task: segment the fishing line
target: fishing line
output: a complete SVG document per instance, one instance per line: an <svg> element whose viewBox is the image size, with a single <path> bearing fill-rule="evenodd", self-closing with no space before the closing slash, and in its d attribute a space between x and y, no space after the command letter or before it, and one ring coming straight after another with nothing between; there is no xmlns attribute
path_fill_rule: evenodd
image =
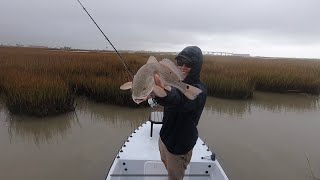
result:
<svg viewBox="0 0 320 180"><path fill-rule="evenodd" d="M100 31L102 33L105 38L110 44L113 48L117 54L120 60L124 66L127 72L128 72L132 79L133 79L134 75L133 71L129 68L128 64L125 62L123 58L117 50L113 45L111 42L104 33L92 17L82 4L79 0L77 0L84 10L95 24Z"/></svg>

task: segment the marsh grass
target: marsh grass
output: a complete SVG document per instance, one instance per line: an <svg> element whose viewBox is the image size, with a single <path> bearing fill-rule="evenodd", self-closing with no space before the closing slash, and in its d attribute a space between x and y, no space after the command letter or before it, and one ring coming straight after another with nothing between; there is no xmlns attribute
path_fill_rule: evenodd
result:
<svg viewBox="0 0 320 180"><path fill-rule="evenodd" d="M320 61L313 61L303 60L305 61L284 60L280 61L273 60L271 61L263 61L259 64L255 62L250 61L255 70L252 72L255 79L256 85L256 89L265 91L284 92L301 92L313 94L319 94L320 90Z"/></svg>
<svg viewBox="0 0 320 180"><path fill-rule="evenodd" d="M98 102L102 102L119 105L126 105L131 107L135 107L137 106L131 99L131 92L129 91L121 91L119 88L121 84L114 82L121 82L121 80L119 79L115 79L100 77L93 77L88 81L87 88L87 93L91 98L96 100Z"/></svg>
<svg viewBox="0 0 320 180"><path fill-rule="evenodd" d="M123 83L133 80L128 75L115 53L89 52L85 53L81 53L62 51L50 51L46 49L16 48L0 48L0 90L10 111L14 113L23 113L42 116L66 112L74 109L74 99L75 95L84 95L97 101L126 106L136 107L131 98L131 92L118 90ZM201 74L201 78L207 86L209 95L218 97L244 99L251 98L255 90L279 92L301 92L313 94L319 94L320 90L320 62L315 60L296 60L292 59L276 60L269 60L258 58L249 58L226 56L205 56L203 67ZM136 72L147 60L150 55L154 55L159 59L165 58L174 59L173 55L133 53L122 53L122 55L129 65L133 72Z"/></svg>
<svg viewBox="0 0 320 180"><path fill-rule="evenodd" d="M3 85L4 81L3 83L5 75L3 71L0 71L0 98L3 90Z"/></svg>
<svg viewBox="0 0 320 180"><path fill-rule="evenodd" d="M119 88L121 84L129 80L128 75L126 74L122 65L114 53L86 53L60 52L53 52L40 49L18 48L0 48L0 92L4 97L8 109L13 113L34 115L39 117L72 111L75 107L74 102L75 95L85 95L99 102L103 102L134 107L136 106L131 99L130 91L120 91ZM133 54L124 57L129 61L129 65L135 72L144 62L140 55Z"/></svg>
<svg viewBox="0 0 320 180"><path fill-rule="evenodd" d="M227 98L245 99L249 98L253 96L254 87L254 83L251 76L246 69L235 67L236 64L229 64L218 63L209 59L204 63L202 71L201 77L203 81L206 85L208 89L208 95Z"/></svg>
<svg viewBox="0 0 320 180"><path fill-rule="evenodd" d="M74 110L74 96L70 89L67 85L61 78L57 77L52 77L43 75L33 74L26 72L15 71L11 71L6 78L4 78L3 92L4 94L6 104L11 113L19 113L28 114L41 117Z"/></svg>
<svg viewBox="0 0 320 180"><path fill-rule="evenodd" d="M202 78L208 85L209 94L220 97L241 98L248 98L252 97L254 90L284 93L292 92L299 93L320 94L320 60L307 60L285 59L268 60L259 58L230 57L206 56L202 74Z"/></svg>

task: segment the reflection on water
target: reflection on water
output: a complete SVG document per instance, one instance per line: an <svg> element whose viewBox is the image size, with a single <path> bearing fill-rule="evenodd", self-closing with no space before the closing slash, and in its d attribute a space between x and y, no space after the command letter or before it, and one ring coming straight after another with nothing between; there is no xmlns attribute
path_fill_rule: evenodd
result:
<svg viewBox="0 0 320 180"><path fill-rule="evenodd" d="M6 120L8 124L8 132L10 137L10 141L14 140L18 138L26 141L35 143L38 147L41 144L46 143L50 144L54 141L58 141L59 139L63 139L71 128L73 124L79 124L76 117L75 119L73 113L68 113L68 114L60 116L44 118L41 119L37 118L28 117L12 115L8 114Z"/></svg>
<svg viewBox="0 0 320 180"><path fill-rule="evenodd" d="M78 98L76 102L77 106L76 111L66 114L58 116L42 118L42 119L23 116L10 115L3 104L0 104L0 117L6 120L1 123L8 123L8 132L11 141L17 138L32 142L38 145L42 143L51 143L65 137L72 128L72 126L82 126L80 119L88 121L92 123L105 123L108 127L119 128L127 127L133 130L147 120L151 111L162 110L160 106L158 109L146 108L125 108L121 107L96 103L85 98ZM204 113L210 116L214 113L222 114L226 114L233 117L241 117L245 114L251 114L251 110L253 107L274 112L279 111L311 111L319 109L319 97L302 94L273 94L260 92L256 92L253 99L249 100L230 100L208 97L205 108Z"/></svg>
<svg viewBox="0 0 320 180"><path fill-rule="evenodd" d="M230 100L208 97L204 111L199 124L199 136L217 152L219 160L231 179L249 180L254 179L266 180L273 179L280 180L295 179L298 175L300 179L308 179L308 165L305 160L304 151L308 154L316 175L320 176L320 146L317 142L320 137L319 129L320 125L320 112L319 97L301 94L279 94L255 92L252 100ZM75 112L54 117L38 118L10 115L0 100L0 179L75 179L79 180L92 179L103 179L116 154L129 134L142 123L147 120L151 111L163 109L141 108L135 109L96 103L85 98L76 99L77 106ZM14 168L16 173L11 173Z"/></svg>
<svg viewBox="0 0 320 180"><path fill-rule="evenodd" d="M229 100L217 98L209 97L206 104L205 110L215 112L220 114L224 113L230 115L240 117L245 114L251 114L252 107L270 111L274 112L287 111L297 111L301 112L308 111L313 111L319 109L320 104L319 97L320 96L316 96L304 94L284 94L256 92L255 91L253 99L245 100Z"/></svg>
<svg viewBox="0 0 320 180"><path fill-rule="evenodd" d="M117 128L124 128L126 127L132 129L132 131L148 119L150 112L156 110L149 108L139 108L135 109L96 103L85 98L78 98L76 102L77 106L76 111L62 115L51 117L39 118L17 115L11 115L5 108L3 104L0 107L0 116L6 120L2 123L8 123L8 133L10 137L10 141L18 140L22 140L35 143L38 146L45 143L49 144L63 139L74 126L82 126L81 122L79 119L87 121L91 121L91 123L105 123L108 127Z"/></svg>
<svg viewBox="0 0 320 180"><path fill-rule="evenodd" d="M150 112L154 110L155 109L145 108L126 108L118 106L108 105L96 103L92 101L89 101L85 98L81 98L77 99L77 109L76 114L79 116L83 117L90 116L90 120L93 122L103 122L105 123L109 126L121 128L122 127L129 127L133 129L134 129L140 125L148 119Z"/></svg>
<svg viewBox="0 0 320 180"><path fill-rule="evenodd" d="M306 152L311 158L311 165L317 177L320 177L320 144L316 142L320 139L320 112L319 97L302 94L279 94L255 92L253 99L244 101L238 100L227 100L209 97L203 114L199 123L199 131L200 137L206 140L207 144L216 151L219 160L222 164L231 179L250 180L267 180L271 179L280 180L289 180L296 179L311 180L308 168L309 166L304 155Z"/></svg>
<svg viewBox="0 0 320 180"><path fill-rule="evenodd" d="M275 94L256 92L254 96L255 96L255 100L251 101L252 102L252 106L255 106L265 110L274 111L272 112L281 111L291 111L289 112L296 111L302 112L307 111L313 111L319 109L319 96L304 94L279 94L275 93Z"/></svg>
<svg viewBox="0 0 320 180"><path fill-rule="evenodd" d="M206 102L205 111L206 112L214 112L220 114L228 114L234 116L242 116L244 113L249 112L250 112L250 101L248 100L230 100L208 97ZM224 103L227 101L228 101L228 103Z"/></svg>

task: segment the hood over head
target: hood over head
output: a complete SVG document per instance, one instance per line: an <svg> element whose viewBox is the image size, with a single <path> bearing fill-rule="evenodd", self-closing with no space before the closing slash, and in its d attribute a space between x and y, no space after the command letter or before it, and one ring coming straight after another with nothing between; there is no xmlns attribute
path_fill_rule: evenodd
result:
<svg viewBox="0 0 320 180"><path fill-rule="evenodd" d="M176 56L178 57L174 58L177 60L181 58L190 62L193 64L191 69L189 73L185 79L183 81L190 84L196 83L200 82L200 74L202 66L203 60L203 56L202 52L200 48L196 46L189 46L185 48Z"/></svg>

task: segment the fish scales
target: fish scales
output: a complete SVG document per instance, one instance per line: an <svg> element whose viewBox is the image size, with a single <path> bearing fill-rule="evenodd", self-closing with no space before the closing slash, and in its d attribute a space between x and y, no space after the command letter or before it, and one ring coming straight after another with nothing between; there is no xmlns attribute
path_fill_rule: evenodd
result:
<svg viewBox="0 0 320 180"><path fill-rule="evenodd" d="M178 88L179 89L184 92L187 87L187 85L181 82L181 81L177 75L168 68L162 65L159 65L161 66L155 64L154 66L156 70L153 74L159 74L162 81L163 80L165 83L165 85L173 86Z"/></svg>
<svg viewBox="0 0 320 180"><path fill-rule="evenodd" d="M196 98L198 94L202 92L201 89L195 87L191 85L182 82L182 78L180 74L180 70L168 59L163 59L162 61L158 62L154 56L150 56L147 63L140 68L135 75L132 82L128 82L123 84L120 89L124 90L128 89L132 89L132 99L138 104L148 99L151 93L154 89L156 87L154 79L156 74L160 77L160 79L165 87L171 86L177 88L184 93L186 97L192 100Z"/></svg>

